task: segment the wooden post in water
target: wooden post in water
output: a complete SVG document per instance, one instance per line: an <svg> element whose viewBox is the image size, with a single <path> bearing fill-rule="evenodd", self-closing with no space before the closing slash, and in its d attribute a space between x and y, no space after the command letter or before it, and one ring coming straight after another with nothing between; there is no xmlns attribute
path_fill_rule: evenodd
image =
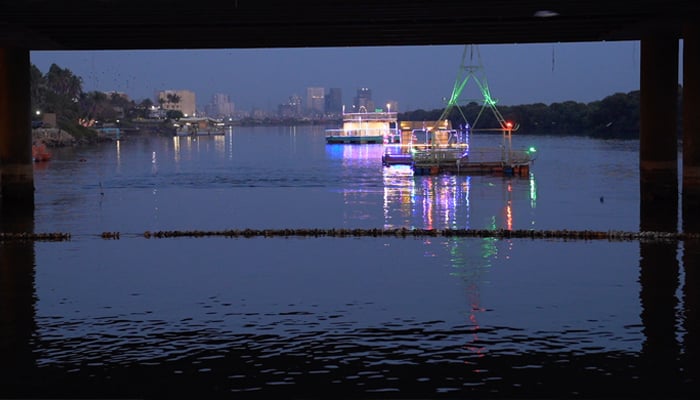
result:
<svg viewBox="0 0 700 400"><path fill-rule="evenodd" d="M9 47L0 47L0 208L10 208L17 212L34 210L34 190L31 127L30 116L30 59L29 50Z"/></svg>

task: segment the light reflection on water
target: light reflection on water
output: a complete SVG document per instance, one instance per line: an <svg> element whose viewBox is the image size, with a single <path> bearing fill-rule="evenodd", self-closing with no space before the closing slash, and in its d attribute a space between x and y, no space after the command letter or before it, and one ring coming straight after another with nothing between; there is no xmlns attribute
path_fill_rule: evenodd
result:
<svg viewBox="0 0 700 400"><path fill-rule="evenodd" d="M92 395L99 396L160 397L177 394L221 395L261 393L285 396L325 397L339 393L364 398L392 393L402 397L477 396L510 397L602 397L612 391L642 397L650 392L639 377L658 384L642 361L647 343L640 299L640 242L626 242L434 237L386 237L196 238L144 239L143 231L263 228L410 228L635 230L639 226L635 144L577 138L523 138L538 143L540 156L527 177L475 176L413 176L408 166L381 167L381 145L324 145L322 129L304 128L236 128L222 137L135 138L95 148L58 149L50 164L35 172L37 209L34 223L36 232L72 232L70 242L32 244L35 298L31 303L34 325L30 341L32 397ZM675 325L655 327L664 336L688 336L683 314L672 309ZM662 376L667 390L682 394L696 385ZM122 232L120 240L101 240L99 232ZM680 371L679 360L664 363L664 370ZM16 396L29 390L23 386L6 392ZM678 247L666 253L677 263Z"/></svg>

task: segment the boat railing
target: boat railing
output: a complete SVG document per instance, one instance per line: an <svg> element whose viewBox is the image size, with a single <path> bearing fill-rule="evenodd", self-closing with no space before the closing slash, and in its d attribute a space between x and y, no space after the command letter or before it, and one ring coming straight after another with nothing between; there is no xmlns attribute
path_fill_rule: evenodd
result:
<svg viewBox="0 0 700 400"><path fill-rule="evenodd" d="M396 137L398 134L395 129L391 129L381 128L373 129L369 128L357 129L330 128L325 130L326 136L381 136L389 138L390 137Z"/></svg>
<svg viewBox="0 0 700 400"><path fill-rule="evenodd" d="M397 121L397 112L373 112L371 113L347 113L343 114L343 121L346 122L369 121Z"/></svg>
<svg viewBox="0 0 700 400"><path fill-rule="evenodd" d="M518 149L516 150L510 150L510 159L511 163L518 164L522 164L530 162L534 159L532 155L529 150L523 149Z"/></svg>
<svg viewBox="0 0 700 400"><path fill-rule="evenodd" d="M529 151L522 149L512 149L509 151L502 147L483 147L470 149L468 153L470 161L477 162L502 162L512 164L525 164L531 162L533 159Z"/></svg>

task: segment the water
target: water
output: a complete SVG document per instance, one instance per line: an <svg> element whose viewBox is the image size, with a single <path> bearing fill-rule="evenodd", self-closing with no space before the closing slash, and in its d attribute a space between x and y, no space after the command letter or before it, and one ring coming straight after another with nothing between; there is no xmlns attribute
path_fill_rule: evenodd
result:
<svg viewBox="0 0 700 400"><path fill-rule="evenodd" d="M697 392L696 371L689 361L697 350L696 277L685 266L697 265L698 247L685 242L427 237L211 237L145 238L146 231L218 231L236 229L426 228L639 231L639 203L638 142L569 137L513 136L514 147L536 146L539 154L527 176L412 176L410 167L382 167L380 145L326 145L321 127L236 127L224 136L192 138L130 137L124 141L91 147L56 149L50 163L36 165L34 231L71 233L69 242L0 243L0 253L14 269L4 273L3 349L11 355L3 360L2 397L168 397L176 395L247 398L260 396L381 398L684 397ZM473 136L472 147L500 145L500 135ZM102 232L119 232L119 239L102 239Z"/></svg>

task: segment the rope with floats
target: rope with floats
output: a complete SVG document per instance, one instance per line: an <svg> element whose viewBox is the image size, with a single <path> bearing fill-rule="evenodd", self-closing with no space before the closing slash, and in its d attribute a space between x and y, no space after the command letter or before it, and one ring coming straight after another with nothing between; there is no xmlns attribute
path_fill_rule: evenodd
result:
<svg viewBox="0 0 700 400"><path fill-rule="evenodd" d="M146 231L142 234L132 234L128 236L139 236L148 239L177 238L188 237L192 238L213 237L248 238L261 237L265 238L282 237L332 237L336 238L359 237L393 237L398 238L419 237L453 237L476 238L492 238L509 239L513 238L538 239L631 241L640 240L695 240L700 239L700 233L668 232L640 232L618 231L568 230L536 230L478 229L432 229L400 228L336 229L247 229L239 229L212 231L193 230L185 231ZM19 241L71 241L72 235L68 233L0 233L0 242ZM119 232L102 232L99 236L103 239L118 240L123 235Z"/></svg>

